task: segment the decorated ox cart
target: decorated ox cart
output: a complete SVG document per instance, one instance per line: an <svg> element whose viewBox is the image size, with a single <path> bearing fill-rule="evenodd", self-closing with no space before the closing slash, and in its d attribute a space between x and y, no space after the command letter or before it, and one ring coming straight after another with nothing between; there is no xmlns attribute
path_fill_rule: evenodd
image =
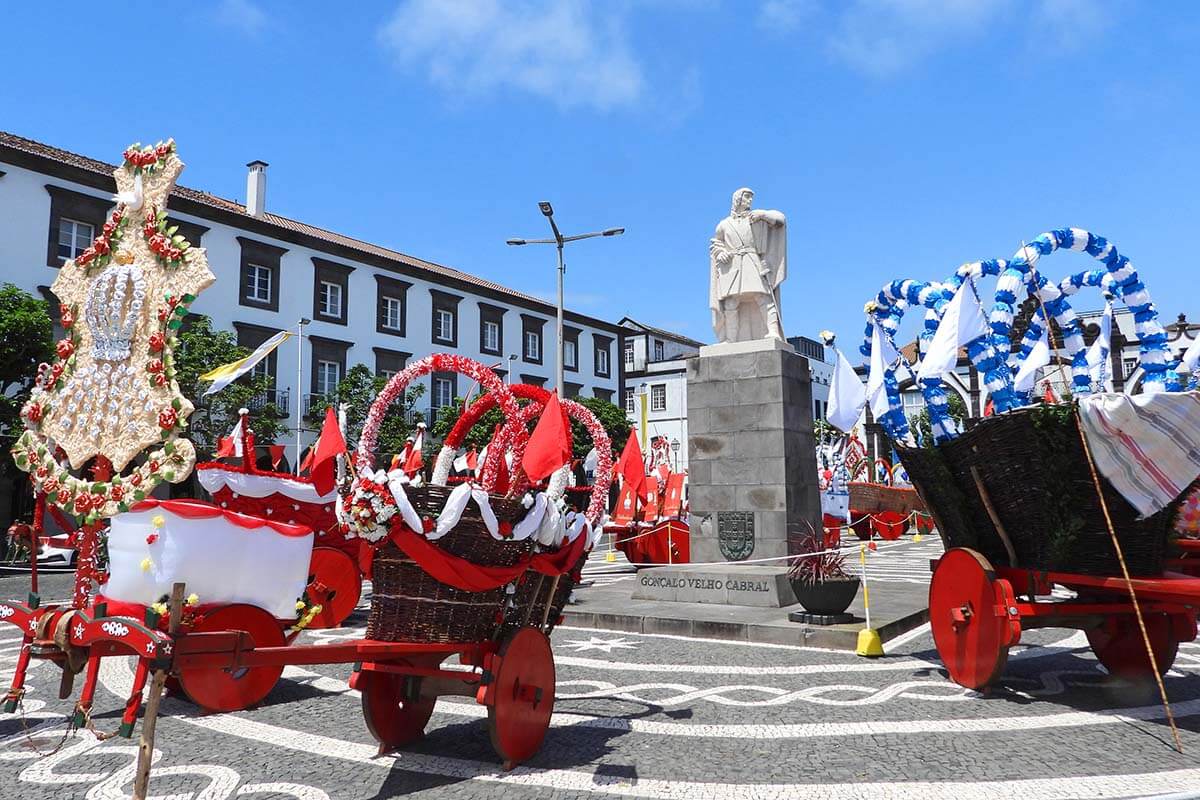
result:
<svg viewBox="0 0 1200 800"><path fill-rule="evenodd" d="M931 626L937 650L952 680L978 690L996 681L1023 630L1051 626L1084 629L1094 654L1110 673L1133 678L1156 678L1173 664L1179 644L1196 638L1200 587L1197 541L1176 543L1200 505L1196 479L1200 472L1200 393L1196 393L1196 345L1181 359L1169 350L1153 304L1131 263L1103 238L1076 228L1044 233L1010 259L965 264L947 282L892 281L867 306L869 321L862 351L872 364L868 387L878 387L874 408L948 548L934 568L929 597ZM1140 343L1144 394L1133 396L1106 391L1109 345L1103 328L1090 348L1084 346L1084 330L1068 299L1083 286L1098 287L1130 307ZM927 308L922 350L927 353L915 379L930 414L931 441L915 442L903 412L891 342L906 307ZM966 348L997 411L962 434L949 416L938 357L951 365L961 346ZM1068 402L1044 403L1032 390L1038 369L1051 370L1050 320L1059 330L1070 365L1071 398ZM1052 284L1038 271L1038 259L1060 248L1084 252L1104 265ZM1027 292L1035 311L1010 365L1010 333L1019 292ZM995 303L985 320L976 295L975 279L997 275ZM1179 372L1192 370L1191 391L1184 391Z"/></svg>
<svg viewBox="0 0 1200 800"><path fill-rule="evenodd" d="M174 382L174 335L195 295L213 281L202 250L190 247L166 222L165 204L182 165L168 141L151 148L132 147L117 170L118 204L97 243L63 268L54 286L70 336L59 345L59 362L45 366L23 415L27 430L13 449L17 465L31 473L37 493L79 519L79 566L70 602L45 605L34 589L24 602L0 602L0 621L18 627L24 638L6 709L20 707L28 662L40 658L62 666L62 698L69 696L75 674L87 670L73 722L88 725L101 658L136 656L136 675L118 734L130 737L151 675L134 796L145 798L158 702L169 679L202 708L214 711L245 709L265 699L286 665L353 664L350 686L361 692L365 723L385 751L420 738L439 695L468 695L487 708L492 742L507 768L533 756L548 729L555 693L555 669L549 639L603 517L610 472L601 469L586 512L566 510L553 478L545 492L527 490L570 461L569 417L583 422L600 453L611 453L611 444L598 420L582 407L548 395L522 407L500 378L476 361L438 354L418 361L391 379L373 404L334 506L339 532L364 550L374 586L365 638L329 644L296 644L298 633L322 614L321 602L343 597L309 581L320 534L332 536L323 497L311 495L304 481L211 465L200 472L218 502L159 500L149 494L156 484L186 479L196 458L183 432L191 405ZM478 478L456 486L412 484L402 470L374 469L373 456L380 424L406 385L435 371L458 371L476 380L505 414ZM497 488L500 466L511 451L514 468L503 491ZM466 668L442 667L453 656Z"/></svg>

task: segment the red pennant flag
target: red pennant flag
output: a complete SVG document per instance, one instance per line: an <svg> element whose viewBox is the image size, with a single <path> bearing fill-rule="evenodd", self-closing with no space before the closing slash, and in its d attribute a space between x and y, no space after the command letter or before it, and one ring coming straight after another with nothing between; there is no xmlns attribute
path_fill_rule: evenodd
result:
<svg viewBox="0 0 1200 800"><path fill-rule="evenodd" d="M528 442L521 465L530 481L536 483L547 477L570 461L572 451L570 430L556 392L552 392Z"/></svg>
<svg viewBox="0 0 1200 800"><path fill-rule="evenodd" d="M346 453L347 447L337 422L337 418L332 408L327 408L325 420L319 437L313 449L310 472L314 488L322 495L332 491L336 484L335 456Z"/></svg>
<svg viewBox="0 0 1200 800"><path fill-rule="evenodd" d="M392 454L388 472L399 469L403 464L408 452L411 448L411 443L407 443L404 452L400 454Z"/></svg>
<svg viewBox="0 0 1200 800"><path fill-rule="evenodd" d="M658 474L659 480L666 482L670 474L670 468L665 464L660 464L657 470Z"/></svg>
<svg viewBox="0 0 1200 800"><path fill-rule="evenodd" d="M271 460L272 469L277 469L282 459L285 452L285 445L273 444L268 447Z"/></svg>
<svg viewBox="0 0 1200 800"><path fill-rule="evenodd" d="M311 445L306 451L301 461L297 475L311 469L314 448Z"/></svg>
<svg viewBox="0 0 1200 800"><path fill-rule="evenodd" d="M466 458L468 470L473 473L477 470L479 461L477 452L475 447L472 446L467 454Z"/></svg>
<svg viewBox="0 0 1200 800"><path fill-rule="evenodd" d="M994 405L993 400L989 398L988 402L986 403L983 416L986 418L992 416L994 413Z"/></svg>
<svg viewBox="0 0 1200 800"><path fill-rule="evenodd" d="M415 441L406 447L405 460L403 466L403 471L411 478L421 471L424 465L423 458L424 435L425 429L425 425L419 422Z"/></svg>
<svg viewBox="0 0 1200 800"><path fill-rule="evenodd" d="M232 437L220 437L218 440L218 445L214 453L214 457L218 459L233 457L235 453L234 441Z"/></svg>
<svg viewBox="0 0 1200 800"><path fill-rule="evenodd" d="M624 477L624 486L631 487L641 496L645 497L644 483L646 478L643 458L635 431L631 430L627 441L616 466L617 473Z"/></svg>
<svg viewBox="0 0 1200 800"><path fill-rule="evenodd" d="M1053 404L1057 403L1057 399L1048 380L1044 385L1043 401L1049 404Z"/></svg>

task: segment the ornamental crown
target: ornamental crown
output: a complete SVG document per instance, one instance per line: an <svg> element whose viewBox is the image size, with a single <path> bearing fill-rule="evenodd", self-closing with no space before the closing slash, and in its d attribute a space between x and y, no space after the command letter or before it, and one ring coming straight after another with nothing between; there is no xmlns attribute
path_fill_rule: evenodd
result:
<svg viewBox="0 0 1200 800"><path fill-rule="evenodd" d="M85 305L85 320L93 338L92 355L95 360L122 361L129 357L134 333L146 296L146 281L140 268L135 264L124 264L114 263L92 281Z"/></svg>

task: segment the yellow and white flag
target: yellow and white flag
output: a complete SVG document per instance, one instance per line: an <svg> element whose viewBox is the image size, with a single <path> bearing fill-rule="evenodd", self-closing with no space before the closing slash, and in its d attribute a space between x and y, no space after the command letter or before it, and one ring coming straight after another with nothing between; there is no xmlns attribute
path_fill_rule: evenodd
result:
<svg viewBox="0 0 1200 800"><path fill-rule="evenodd" d="M211 385L204 393L205 396L220 391L235 380L250 371L253 367L294 334L289 331L280 331L259 345L250 355L238 360L218 367L200 376L201 380L213 381Z"/></svg>

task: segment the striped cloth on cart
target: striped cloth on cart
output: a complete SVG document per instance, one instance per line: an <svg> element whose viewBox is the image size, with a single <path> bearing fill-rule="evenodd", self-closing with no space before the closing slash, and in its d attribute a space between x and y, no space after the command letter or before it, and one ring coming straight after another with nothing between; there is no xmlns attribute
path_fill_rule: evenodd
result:
<svg viewBox="0 0 1200 800"><path fill-rule="evenodd" d="M1158 512L1178 499L1200 474L1200 392L1161 392L1131 396L1112 392L1082 397L1079 401L1080 418L1098 470L1144 517Z"/></svg>

